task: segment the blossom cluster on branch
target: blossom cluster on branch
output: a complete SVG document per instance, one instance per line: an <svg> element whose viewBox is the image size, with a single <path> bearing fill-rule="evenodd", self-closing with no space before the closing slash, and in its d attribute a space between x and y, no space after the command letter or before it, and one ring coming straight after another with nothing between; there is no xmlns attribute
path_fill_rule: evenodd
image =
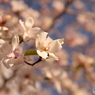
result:
<svg viewBox="0 0 95 95"><path fill-rule="evenodd" d="M26 19L24 23L22 20L19 20L19 22L22 28L23 28L23 32L22 35L20 35L16 33L13 36L11 40L7 41L3 40L5 39L0 39L0 62L7 68L9 68L15 65L20 64L24 62L29 64L31 63L26 62L24 57L30 55L37 55L41 58L36 62L34 64L39 62L43 60L41 59L51 59L58 60L58 57L54 54L57 52L62 48L62 44L64 43L64 39L62 38L63 39L58 39L54 40L48 36L47 37L48 33L42 30L41 28L37 27L33 27L34 23L34 21L32 17L30 17ZM36 50L32 49L30 49L25 52L23 50L23 46L20 44L23 42L28 44L29 40L30 41L33 40L35 41L35 45L37 49ZM3 26L3 28L1 25L0 29L0 33L4 33L1 31L4 31L8 29L9 28L7 28Z"/></svg>

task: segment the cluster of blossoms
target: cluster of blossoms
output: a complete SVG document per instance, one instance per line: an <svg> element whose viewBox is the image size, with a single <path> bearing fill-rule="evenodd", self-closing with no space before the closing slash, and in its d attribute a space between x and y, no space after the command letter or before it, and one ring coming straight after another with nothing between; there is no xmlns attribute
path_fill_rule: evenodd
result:
<svg viewBox="0 0 95 95"><path fill-rule="evenodd" d="M54 40L49 37L47 32L45 32L38 27L33 27L34 23L34 22L33 18L29 17L28 20L27 18L25 22L21 21L23 20L19 20L19 22L22 28L23 28L23 32L21 36L20 36L16 34L13 36L11 41L9 41L9 42L2 39L0 39L0 61L3 65L4 64L5 67L9 68L13 66L14 65L19 64L23 62L24 62L28 63L24 60L24 56L33 55L38 55L40 58L42 62L42 59L51 59L58 60L58 57L54 54L57 52L62 48L62 44L64 43L64 39L63 38L61 39ZM22 42L28 43L31 40L35 40L35 45L37 49L37 50L32 49L28 50L24 53L22 48L24 48L21 45ZM0 30L5 30L8 28L3 27L2 26ZM22 39L19 38L21 37ZM39 61L35 62L36 63Z"/></svg>

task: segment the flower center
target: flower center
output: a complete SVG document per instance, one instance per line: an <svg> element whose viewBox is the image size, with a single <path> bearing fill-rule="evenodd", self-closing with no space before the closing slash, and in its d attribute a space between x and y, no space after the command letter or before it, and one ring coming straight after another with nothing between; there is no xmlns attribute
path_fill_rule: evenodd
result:
<svg viewBox="0 0 95 95"><path fill-rule="evenodd" d="M46 51L50 50L49 49L48 47L42 47L41 50Z"/></svg>
<svg viewBox="0 0 95 95"><path fill-rule="evenodd" d="M9 58L15 58L16 59L19 55L19 54L18 50L15 50L13 51L9 54L6 56Z"/></svg>
<svg viewBox="0 0 95 95"><path fill-rule="evenodd" d="M15 59L19 56L19 52L15 50L14 52L15 58Z"/></svg>

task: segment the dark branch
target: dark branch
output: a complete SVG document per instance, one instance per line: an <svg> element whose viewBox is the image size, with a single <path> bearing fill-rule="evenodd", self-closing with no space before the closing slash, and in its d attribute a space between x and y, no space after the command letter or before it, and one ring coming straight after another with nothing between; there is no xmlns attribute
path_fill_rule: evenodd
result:
<svg viewBox="0 0 95 95"><path fill-rule="evenodd" d="M65 5L65 9L63 9L63 11L59 14L54 17L52 25L45 31L47 31L51 29L54 25L57 19L58 19L67 12L68 7L72 4L74 0L67 0Z"/></svg>
<svg viewBox="0 0 95 95"><path fill-rule="evenodd" d="M41 61L42 61L42 57L39 57L39 58L36 62L32 63L33 64L26 62L28 61L23 61L27 64L33 66Z"/></svg>

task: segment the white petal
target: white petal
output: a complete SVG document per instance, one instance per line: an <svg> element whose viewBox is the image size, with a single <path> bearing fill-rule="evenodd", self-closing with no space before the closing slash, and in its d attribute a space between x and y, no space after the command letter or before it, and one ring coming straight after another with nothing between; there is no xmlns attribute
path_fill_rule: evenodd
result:
<svg viewBox="0 0 95 95"><path fill-rule="evenodd" d="M38 49L39 45L45 42L46 38L46 37L48 33L46 32L41 31L37 36L36 41L36 46ZM40 43L40 44L39 44L39 43Z"/></svg>
<svg viewBox="0 0 95 95"><path fill-rule="evenodd" d="M2 64L1 63L1 68L3 76L7 79L8 79L13 76L14 72L12 69L8 69Z"/></svg>
<svg viewBox="0 0 95 95"><path fill-rule="evenodd" d="M3 31L5 31L9 29L7 27L3 27Z"/></svg>
<svg viewBox="0 0 95 95"><path fill-rule="evenodd" d="M10 53L6 56L9 58L14 58L15 56L13 52Z"/></svg>
<svg viewBox="0 0 95 95"><path fill-rule="evenodd" d="M2 62L6 68L9 68L13 66L14 62L14 60L12 59L5 59L1 60L1 64Z"/></svg>
<svg viewBox="0 0 95 95"><path fill-rule="evenodd" d="M21 25L25 32L26 32L26 29L23 21L21 20L19 20L20 25Z"/></svg>
<svg viewBox="0 0 95 95"><path fill-rule="evenodd" d="M40 43L39 37L38 34L35 41L35 45L38 50L40 46L39 47Z"/></svg>
<svg viewBox="0 0 95 95"><path fill-rule="evenodd" d="M49 52L51 53L55 53L59 51L62 47L60 42L56 40L54 42L53 40L51 44L50 42L49 48L50 46Z"/></svg>
<svg viewBox="0 0 95 95"><path fill-rule="evenodd" d="M56 80L54 80L54 84L57 91L61 94L62 92L61 84L60 81Z"/></svg>
<svg viewBox="0 0 95 95"><path fill-rule="evenodd" d="M61 39L56 39L62 44L64 44L64 39L63 38Z"/></svg>
<svg viewBox="0 0 95 95"><path fill-rule="evenodd" d="M31 29L27 31L28 34L31 39L36 39L37 35L41 32L41 29L38 27L33 27L35 28L31 28Z"/></svg>
<svg viewBox="0 0 95 95"><path fill-rule="evenodd" d="M53 40L49 37L47 37L44 43L44 47L47 47Z"/></svg>
<svg viewBox="0 0 95 95"><path fill-rule="evenodd" d="M38 55L45 59L48 57L48 53L46 52L37 50Z"/></svg>
<svg viewBox="0 0 95 95"><path fill-rule="evenodd" d="M34 21L32 17L30 17L26 19L25 23L25 27L28 29L32 28L34 24Z"/></svg>
<svg viewBox="0 0 95 95"><path fill-rule="evenodd" d="M4 40L0 39L0 47L2 47L5 42Z"/></svg>
<svg viewBox="0 0 95 95"><path fill-rule="evenodd" d="M25 32L24 31L23 38L24 42L26 42L27 43L30 39L29 35Z"/></svg>
<svg viewBox="0 0 95 95"><path fill-rule="evenodd" d="M13 50L14 50L18 47L19 43L19 39L18 35L16 35L12 38L12 42Z"/></svg>
<svg viewBox="0 0 95 95"><path fill-rule="evenodd" d="M58 60L58 57L53 54L54 53L49 53L49 55L48 59L51 59Z"/></svg>
<svg viewBox="0 0 95 95"><path fill-rule="evenodd" d="M40 42L44 42L46 39L48 33L47 32L43 32L43 31L39 33L38 37L40 41Z"/></svg>

